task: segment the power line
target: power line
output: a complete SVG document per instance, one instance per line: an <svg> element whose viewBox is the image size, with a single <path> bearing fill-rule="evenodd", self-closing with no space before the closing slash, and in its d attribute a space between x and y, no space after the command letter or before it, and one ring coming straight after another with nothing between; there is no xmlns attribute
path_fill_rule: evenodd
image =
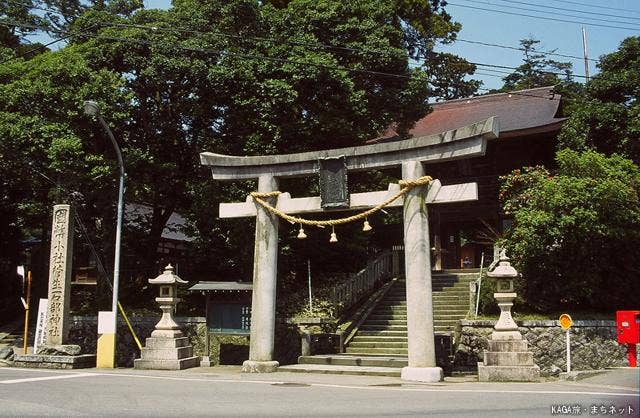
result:
<svg viewBox="0 0 640 418"><path fill-rule="evenodd" d="M176 32L198 34L209 35L213 34L221 36L235 38L244 40L251 39L289 44L314 48L321 48L341 50L351 52L389 53L389 51L371 50L333 45L279 39L262 37L250 37L220 32L213 33L181 28L167 28L134 24L114 23L102 24L106 27L112 26L134 28L149 30L169 32ZM478 41L467 40L460 38L456 38L457 41L468 43L513 50L524 51L524 48ZM547 51L532 49L532 51L549 55L582 60L585 58L579 56L557 53L554 51ZM56 11L52 9L41 8L41 10ZM587 59L594 62L598 62L598 59ZM28 5L25 3L21 3L9 0L14 3Z"/></svg>
<svg viewBox="0 0 640 418"><path fill-rule="evenodd" d="M50 42L46 44L39 46L33 48L28 50L2 61L0 61L0 65L6 63L15 59L21 58L26 56L33 52L37 52L43 48L47 48L49 46L58 42L60 42L72 36L73 35L68 35L55 40Z"/></svg>
<svg viewBox="0 0 640 418"><path fill-rule="evenodd" d="M601 16L606 16L620 18L630 20L639 20L640 18L616 15L609 14L598 12L592 12L575 9L571 9L538 4L514 0L496 0L506 3L513 3L549 9L566 11ZM621 23L625 24L628 22L618 22L584 16L579 16L563 14L553 13L564 16L583 18L608 22L613 23ZM503 6L508 7L525 10L529 10L544 13L550 13L552 12L540 11L535 9L521 8L509 6ZM480 2L497 6L489 1L466 0L464 1ZM636 24L635 22L630 24Z"/></svg>
<svg viewBox="0 0 640 418"><path fill-rule="evenodd" d="M396 74L377 71L334 66L305 61L298 61L282 58L263 56L265 55L248 54L202 48L197 48L182 46L161 44L145 40L118 37L104 36L92 33L81 32L77 32L69 35L85 36L99 40L108 40L129 43L136 43L149 46L161 46L178 50L198 53L223 55L243 58L287 63L291 64L312 66L322 68L350 72L405 79L411 79L410 75ZM492 64L469 62L468 63L473 65L492 68L516 70L519 68ZM566 75L563 73L541 70L540 73L560 75ZM0 22L0 25L10 25L14 26L18 23ZM584 75L571 74L572 76L585 78ZM56 32L63 33L67 33L58 29ZM26 26L35 26L33 25L23 24ZM535 98L540 96L531 95ZM511 94L518 94L516 91Z"/></svg>
<svg viewBox="0 0 640 418"><path fill-rule="evenodd" d="M272 42L279 42L289 44L308 46L315 48L335 48L347 50L351 52L374 52L382 54L389 51L379 50L366 51L356 48L349 48L337 46L333 46L319 43L298 43L290 41L286 41L276 40L272 38L254 37L241 37L244 39L249 39L264 40ZM113 26L134 28L157 31L158 30L182 33L188 33L208 35L210 33L193 30L177 28L160 28L141 25L119 24L113 24ZM460 40L465 42L485 45L524 51L524 48L511 47L503 45L493 44L467 40ZM477 63L468 61L468 63L478 66L501 68L515 70L519 67L497 66L490 64ZM533 50L540 53L574 58L583 60L582 57L571 56L562 54L557 54L545 51ZM543 72L558 75L565 75L565 73L548 71L540 71ZM221 36L226 36L237 37L237 35L231 35L221 32L216 33ZM585 75L572 74L573 76L587 79ZM428 58L423 55L419 55L418 58ZM110 23L108 26L112 26ZM268 59L270 57L264 57Z"/></svg>
<svg viewBox="0 0 640 418"><path fill-rule="evenodd" d="M525 51L525 48L521 47L517 47L499 44L490 43L486 42L469 40L460 38L456 38L456 41L467 43L500 48L521 51ZM557 56L565 58L571 58L581 60L585 58L578 56L557 53L552 51L545 51L532 48L531 51L534 52L541 53L546 55ZM589 61L598 62L600 60L595 59L588 58Z"/></svg>
<svg viewBox="0 0 640 418"><path fill-rule="evenodd" d="M450 2L447 2L447 5L472 9L484 11L504 14L538 19L568 23L580 24L584 25L620 29L634 31L638 31L638 28L632 28L619 26L609 25L579 21L570 20L554 18L550 17L536 16L528 14L512 12L501 10L489 9L480 7L465 5L458 4Z"/></svg>
<svg viewBox="0 0 640 418"><path fill-rule="evenodd" d="M215 54L251 59L279 62L300 65L305 65L328 69L382 76L399 78L404 79L411 79L411 75L396 74L378 71L335 66L305 61L297 61L289 59L252 54L240 53L221 50L202 48L196 48L183 46L162 44L145 40L107 36L97 34L82 32L77 32L71 35L85 36L101 40L108 40L129 43L136 43L149 46L162 46L179 50L193 52L208 54ZM517 70L517 67L480 63L467 61L467 63L477 66L504 69ZM559 75L566 75L566 73L542 70L538 72ZM586 78L586 75L571 74L572 77ZM0 22L0 26L8 24L14 25L16 23ZM56 31L62 33L67 33L63 31Z"/></svg>
<svg viewBox="0 0 640 418"><path fill-rule="evenodd" d="M305 46L318 49L319 48L342 50L355 53L362 52L384 54L389 54L389 51L357 48L323 44L321 43L302 42L296 41L262 37L255 37L241 36L218 31L214 33L181 28L165 28L150 26L132 24L114 23L102 25L105 27L112 27L110 26L133 28L156 31L186 33L206 35L216 35L225 37L238 38L243 40L250 39L301 46ZM470 40L460 38L456 38L456 41L487 46L521 51L525 51L525 48ZM580 56L556 53L555 51L545 51L532 48L531 51L548 55L584 60L584 58ZM589 59L590 61L599 62L597 59ZM419 56L419 58L427 58L424 56Z"/></svg>
<svg viewBox="0 0 640 418"><path fill-rule="evenodd" d="M576 5L587 7L602 9L603 5L593 5L581 2L577 2L568 0L551 0L553 1L562 3L566 3ZM608 5L607 4L606 8L612 10L621 11L629 13L633 13L640 14L640 10L636 10L620 8L615 8Z"/></svg>

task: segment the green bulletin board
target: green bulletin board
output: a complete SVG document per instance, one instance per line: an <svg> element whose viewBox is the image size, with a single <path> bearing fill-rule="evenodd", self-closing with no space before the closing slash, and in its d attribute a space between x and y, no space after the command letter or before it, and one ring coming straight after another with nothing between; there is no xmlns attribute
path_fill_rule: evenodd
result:
<svg viewBox="0 0 640 418"><path fill-rule="evenodd" d="M249 333L250 329L250 324L251 310L250 306L237 303L212 303L209 309L207 321L208 328L211 332L243 334Z"/></svg>

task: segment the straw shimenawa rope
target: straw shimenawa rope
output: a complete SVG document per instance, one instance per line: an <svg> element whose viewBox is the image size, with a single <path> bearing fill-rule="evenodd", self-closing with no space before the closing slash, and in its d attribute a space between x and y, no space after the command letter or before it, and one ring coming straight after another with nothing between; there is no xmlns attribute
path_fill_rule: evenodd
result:
<svg viewBox="0 0 640 418"><path fill-rule="evenodd" d="M398 193L385 201L374 207L358 214L344 218L328 220L310 220L289 215L279 210L268 203L264 199L280 195L283 192L275 191L265 193L253 192L249 194L255 201L267 210L275 215L280 217L292 223L296 223L304 225L319 226L319 227L340 225L364 219L380 210L402 196L406 194L413 188L429 184L433 179L429 176L424 176L414 180L402 180L397 183L402 187Z"/></svg>

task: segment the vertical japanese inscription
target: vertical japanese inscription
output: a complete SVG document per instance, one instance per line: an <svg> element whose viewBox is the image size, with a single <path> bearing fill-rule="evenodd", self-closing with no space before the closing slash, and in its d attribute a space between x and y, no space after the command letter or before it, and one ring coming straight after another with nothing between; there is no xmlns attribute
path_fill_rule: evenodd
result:
<svg viewBox="0 0 640 418"><path fill-rule="evenodd" d="M69 205L54 205L51 241L50 263L48 296L48 305L46 345L57 345L64 344L66 339L69 308L73 239L73 221L72 210Z"/></svg>
<svg viewBox="0 0 640 418"><path fill-rule="evenodd" d="M321 206L323 209L328 208L349 208L349 197L347 181L347 169L345 156L332 158L322 158L318 160L319 164L319 177L321 197Z"/></svg>

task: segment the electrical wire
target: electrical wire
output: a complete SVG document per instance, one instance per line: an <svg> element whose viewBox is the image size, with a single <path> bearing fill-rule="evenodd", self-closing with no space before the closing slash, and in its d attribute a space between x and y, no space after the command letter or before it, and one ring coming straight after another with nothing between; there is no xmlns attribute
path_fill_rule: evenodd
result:
<svg viewBox="0 0 640 418"><path fill-rule="evenodd" d="M561 3L566 3L586 7L602 9L602 5L594 5L582 2L579 2L567 0L550 0ZM606 8L612 10L621 11L629 13L633 13L640 14L640 10L636 10L620 8L611 7L608 3L606 7Z"/></svg>
<svg viewBox="0 0 640 418"><path fill-rule="evenodd" d="M65 33L71 36L84 36L100 40L108 40L122 42L131 44L135 43L148 46L161 46L181 51L192 52L206 54L216 54L222 56L229 56L250 59L270 61L300 65L311 66L328 69L349 72L404 79L411 79L410 75L396 74L370 70L356 69L304 61L298 61L282 58L270 57L262 55L250 54L203 48L196 48L174 45L169 45L138 39L125 38L109 36L104 36L99 34L82 32L69 33L61 30L55 30L59 33ZM519 67L504 66L491 64L468 62L470 64L484 67L504 69L517 70ZM0 22L0 25L12 25L10 26L23 25L27 27L36 25L16 23L18 22ZM559 75L566 75L565 73L542 70L538 72ZM587 78L584 75L572 74L572 77ZM515 91L511 94L521 94ZM532 97L541 97L534 95Z"/></svg>
<svg viewBox="0 0 640 418"><path fill-rule="evenodd" d="M469 40L460 38L456 38L456 40L465 43L474 44L492 47L521 51L525 51L525 48L521 47L509 46L507 45L490 43L486 42ZM583 61L584 57L558 53L554 51L550 51L540 50L533 48L529 50L532 52L539 53L552 56L557 56L565 58L569 58ZM590 61L595 62L599 62L599 59L586 58Z"/></svg>
<svg viewBox="0 0 640 418"><path fill-rule="evenodd" d="M552 14L555 16L562 16L582 19L586 19L605 22L607 23L638 25L638 23L632 22L621 22L613 20L593 17L575 15L563 13L552 12L524 7L498 4L488 0L460 0L477 4L484 4L497 7L506 7L511 9L536 12L536 13L540 13ZM553 7L539 5L512 0L496 0L498 1L505 2L510 4L514 3L518 4L531 5L542 8L548 8L553 9ZM596 14L600 16L604 16L604 14Z"/></svg>
<svg viewBox="0 0 640 418"><path fill-rule="evenodd" d="M636 28L632 28L619 26L585 22L583 21L578 21L554 18L550 17L536 16L528 14L512 12L501 10L490 9L474 6L467 5L463 5L451 2L447 2L447 5L472 9L475 10L498 13L516 16L526 17L544 20L568 23L580 24L589 26L593 26L610 28L627 30L634 31L634 32L639 30Z"/></svg>

